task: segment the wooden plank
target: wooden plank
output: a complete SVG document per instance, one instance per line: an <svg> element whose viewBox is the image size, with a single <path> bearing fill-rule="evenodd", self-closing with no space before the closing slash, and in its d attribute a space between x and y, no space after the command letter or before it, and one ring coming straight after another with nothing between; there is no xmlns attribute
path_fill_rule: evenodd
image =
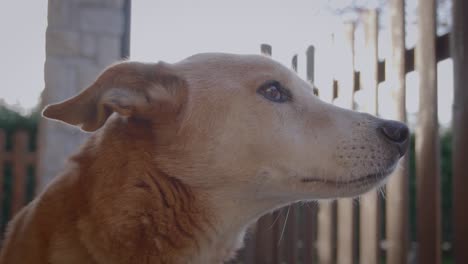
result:
<svg viewBox="0 0 468 264"><path fill-rule="evenodd" d="M271 45L267 44L261 44L260 50L261 48L261 54L262 54L266 56L271 56L272 54L272 49Z"/></svg>
<svg viewBox="0 0 468 264"><path fill-rule="evenodd" d="M318 201L317 224L317 239L316 243L317 253L317 264L330 264L335 263L336 259L336 218L337 210L335 201ZM333 73L326 76L318 76L321 78L325 78L325 86L320 91L319 95L322 100L332 103L335 98L335 92L337 93L338 88L336 86L336 92L333 85L337 82L333 82ZM335 44L334 39L334 34L331 34L329 41L329 46L333 48ZM330 67L328 69L331 73L331 66L329 65L320 65L323 67ZM333 50L329 55L329 59L334 55Z"/></svg>
<svg viewBox="0 0 468 264"><path fill-rule="evenodd" d="M337 80L335 80L333 81L332 90L333 88L332 95L332 100L336 99L338 96L338 87L339 85Z"/></svg>
<svg viewBox="0 0 468 264"><path fill-rule="evenodd" d="M354 226L354 218L353 199L340 199L337 203L337 264L350 264L354 263L355 254L353 249L355 233Z"/></svg>
<svg viewBox="0 0 468 264"><path fill-rule="evenodd" d="M378 115L378 92L377 88L378 84L377 74L378 60L378 15L376 10L369 10L365 15L364 27L365 35L366 63L361 73L362 89L366 96L366 100L364 106L364 111L374 115ZM359 263L366 264L376 264L380 263L379 252L380 237L379 232L379 198L377 190L371 190L361 196L360 203L360 230L360 242L359 253L360 259Z"/></svg>
<svg viewBox="0 0 468 264"><path fill-rule="evenodd" d="M354 228L355 224L354 219L354 208L352 199L340 199L337 203L337 264L353 264L356 257L354 248L356 232ZM346 24L344 27L344 35L343 46L344 50L342 55L341 62L343 69L343 74L338 81L338 98L341 102L340 106L350 109L353 109L354 99L353 100L354 68L354 34L355 28L354 24Z"/></svg>
<svg viewBox="0 0 468 264"><path fill-rule="evenodd" d="M307 79L311 85L313 90L313 94L317 96L319 95L319 91L316 85L315 84L315 47L311 45L307 48L306 54L307 62L306 69L307 75Z"/></svg>
<svg viewBox="0 0 468 264"><path fill-rule="evenodd" d="M317 230L316 226L317 222L317 203L309 203L303 207L303 225L301 229L302 238L303 246L303 259L304 263L315 263L316 255L316 250L315 243L317 234Z"/></svg>
<svg viewBox="0 0 468 264"><path fill-rule="evenodd" d="M320 52L318 54L316 64L318 68L316 79L315 81L317 89L317 95L321 100L326 102L333 103L333 84L334 78L336 74L336 65L328 62L336 60L335 43L335 34L330 34L328 38L324 39L324 41L322 49L319 48Z"/></svg>
<svg viewBox="0 0 468 264"><path fill-rule="evenodd" d="M437 62L450 58L450 33L446 33L446 34L439 36L435 39L436 51L436 58ZM404 69L406 74L415 70L415 49L413 48L411 49L405 50L405 65ZM378 76L379 82L385 81L385 64L386 64L385 60L379 62L378 71Z"/></svg>
<svg viewBox="0 0 468 264"><path fill-rule="evenodd" d="M436 51L436 61L438 62L447 59L451 57L450 40L450 33L447 33L441 36L437 36L435 39Z"/></svg>
<svg viewBox="0 0 468 264"><path fill-rule="evenodd" d="M408 211L408 189L409 179L408 154L400 160L400 166L391 176L386 186L386 230L387 252L387 264L398 264L407 262L407 254L409 242ZM391 56L388 61L387 74L386 72L388 86L387 87L392 90L392 98L395 108L392 118L406 123L406 105L405 66L406 62L405 57L405 33L404 0L390 0L391 28L391 45L392 49Z"/></svg>
<svg viewBox="0 0 468 264"><path fill-rule="evenodd" d="M364 29L365 37L365 62L360 74L361 88L366 95L366 99L363 106L363 110L374 115L378 114L378 102L377 104L378 96L377 91L378 79L377 73L378 67L378 15L376 10L370 10L365 13Z"/></svg>
<svg viewBox="0 0 468 264"><path fill-rule="evenodd" d="M339 58L341 63L336 66L341 67L340 75L336 77L338 81L338 98L340 98L340 106L349 109L354 109L354 82L355 72L354 49L354 37L355 25L352 23L347 23L343 26L342 45L337 46L337 52L343 57Z"/></svg>
<svg viewBox="0 0 468 264"><path fill-rule="evenodd" d="M13 180L13 190L12 207L12 211L11 216L13 216L24 206L25 202L25 189L27 170L28 144L28 136L27 132L23 131L19 131L14 134L13 141Z"/></svg>
<svg viewBox="0 0 468 264"><path fill-rule="evenodd" d="M335 262L336 258L336 253L335 228L334 224L336 221L336 202L322 201L324 202L319 202L319 206L317 220L317 260L319 264L331 264Z"/></svg>
<svg viewBox="0 0 468 264"><path fill-rule="evenodd" d="M440 185L439 142L437 108L437 82L435 38L436 34L436 5L435 0L418 0L419 8L418 39L416 51L416 67L419 78L419 104L418 125L416 131L416 159L417 197L417 229L418 253L419 263L432 264L441 263L441 244Z"/></svg>
<svg viewBox="0 0 468 264"><path fill-rule="evenodd" d="M464 263L468 262L468 193L466 189L468 185L468 99L468 76L467 72L468 66L468 1L464 0L453 0L453 7L452 50L453 57L454 81L453 127L453 203L453 235L454 257L454 263Z"/></svg>
<svg viewBox="0 0 468 264"><path fill-rule="evenodd" d="M298 66L298 56L296 53L292 58L291 62L291 66L292 70L296 72L297 74Z"/></svg>
<svg viewBox="0 0 468 264"><path fill-rule="evenodd" d="M131 4L132 0L124 0L123 2L123 6L122 10L124 14L123 17L124 20L123 31L121 38L121 58L124 59L128 59L130 56L130 52L131 26L131 22L132 18L131 17L132 11Z"/></svg>
<svg viewBox="0 0 468 264"><path fill-rule="evenodd" d="M306 70L307 80L313 85L315 81L315 47L312 45L311 45L307 48L306 55Z"/></svg>

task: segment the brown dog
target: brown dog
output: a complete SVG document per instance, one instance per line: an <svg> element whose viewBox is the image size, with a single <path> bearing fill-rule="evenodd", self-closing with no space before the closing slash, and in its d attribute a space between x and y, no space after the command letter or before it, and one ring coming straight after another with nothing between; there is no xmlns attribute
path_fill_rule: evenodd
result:
<svg viewBox="0 0 468 264"><path fill-rule="evenodd" d="M1 264L36 263L46 264L119 263L221 263L230 259L241 246L245 230L263 214L295 201L355 196L382 184L407 149L408 129L404 124L378 119L369 115L345 110L323 102L314 96L309 85L288 69L266 57L219 54L200 54L174 64L125 62L114 65L105 70L91 86L73 98L46 108L43 116L79 126L86 131L96 131L70 163L67 170L50 184L47 189L17 215L10 224L0 258Z"/></svg>

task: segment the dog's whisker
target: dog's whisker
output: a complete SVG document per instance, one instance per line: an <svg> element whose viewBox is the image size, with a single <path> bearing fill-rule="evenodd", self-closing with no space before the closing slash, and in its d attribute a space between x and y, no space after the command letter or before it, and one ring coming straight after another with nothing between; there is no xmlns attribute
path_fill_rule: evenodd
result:
<svg viewBox="0 0 468 264"><path fill-rule="evenodd" d="M287 210L286 215L285 221L284 221L282 230L280 236L277 246L280 246L280 243L283 237L287 222L289 215L290 209L290 205Z"/></svg>
<svg viewBox="0 0 468 264"><path fill-rule="evenodd" d="M275 225L279 218L281 214L281 211L278 211L277 214L276 218L274 220L270 226L267 228L269 229L273 228L274 224Z"/></svg>
<svg viewBox="0 0 468 264"><path fill-rule="evenodd" d="M381 196L385 201L386 199L385 189L384 187L380 187L379 189L378 187L378 191Z"/></svg>

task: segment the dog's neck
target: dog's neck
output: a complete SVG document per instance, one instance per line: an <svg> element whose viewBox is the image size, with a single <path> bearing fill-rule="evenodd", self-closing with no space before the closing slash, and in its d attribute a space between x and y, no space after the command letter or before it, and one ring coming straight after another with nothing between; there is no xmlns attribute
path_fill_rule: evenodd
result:
<svg viewBox="0 0 468 264"><path fill-rule="evenodd" d="M91 233L81 234L81 239L86 239L87 245L93 245L87 250L98 259L110 258L105 254L119 254L111 257L117 261L127 260L133 263L150 263L151 256L158 260L162 259L169 263L222 263L233 257L242 244L245 232L249 225L264 212L271 210L272 202L249 203L222 190L200 190L187 185L176 177L161 170L154 162L150 135L145 134L143 129L136 133L144 133L137 136L126 134L131 130L125 128L104 136L98 133L91 139L92 143L83 148L84 155L78 155L75 159L88 176L84 185L96 190L107 189L102 194L98 191L88 192L89 213L82 218L80 230L95 230ZM123 250L117 251L105 248L98 241L107 239ZM99 230L92 226L93 219L99 218L106 228ZM79 160L87 156L87 161Z"/></svg>

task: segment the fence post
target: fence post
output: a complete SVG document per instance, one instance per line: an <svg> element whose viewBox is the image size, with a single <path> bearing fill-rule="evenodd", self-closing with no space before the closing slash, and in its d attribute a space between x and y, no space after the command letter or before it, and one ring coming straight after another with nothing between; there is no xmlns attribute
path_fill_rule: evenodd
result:
<svg viewBox="0 0 468 264"><path fill-rule="evenodd" d="M261 44L261 54L267 56L271 57L272 53L272 49L271 45L267 44Z"/></svg>
<svg viewBox="0 0 468 264"><path fill-rule="evenodd" d="M453 116L453 213L453 231L454 259L455 263L463 263L468 261L468 193L466 189L468 185L468 164L467 160L468 152L468 89L467 85L468 81L468 75L466 71L468 68L468 15L466 10L468 10L468 2L465 0L453 0L453 9L452 48L451 50L453 60L454 74L454 93Z"/></svg>
<svg viewBox="0 0 468 264"><path fill-rule="evenodd" d="M362 83L362 89L366 96L365 106L365 111L374 115L378 115L378 97L377 93L378 85L378 23L378 14L376 10L369 10L366 14L364 23L365 31L365 37L366 61L365 66L360 76ZM360 259L359 263L366 264L375 264L379 263L379 244L380 240L379 231L379 197L376 190L371 190L361 196L360 205L360 245L359 249L360 255Z"/></svg>
<svg viewBox="0 0 468 264"><path fill-rule="evenodd" d="M387 252L387 264L394 264L407 263L408 238L408 190L409 179L408 168L408 154L400 160L400 168L393 173L386 186L386 230ZM391 56L387 59L386 70L386 77L387 87L392 90L392 98L394 101L395 109L393 118L406 123L406 111L405 58L405 37L404 0L390 0L391 26L391 45L392 49Z"/></svg>
<svg viewBox="0 0 468 264"><path fill-rule="evenodd" d="M315 47L312 45L310 45L307 50L306 53L306 59L307 63L306 67L307 75L307 80L312 84L314 84L315 80Z"/></svg>
<svg viewBox="0 0 468 264"><path fill-rule="evenodd" d="M364 109L365 111L374 115L378 115L378 62L378 14L376 10L368 10L365 14L364 26L365 42L365 64L360 74L361 88L367 97L365 102Z"/></svg>
<svg viewBox="0 0 468 264"><path fill-rule="evenodd" d="M331 264L335 262L336 258L336 201L318 201L317 226L317 239L316 243L317 247L317 263L322 264ZM320 76L326 78L325 87L320 87L320 98L325 101L332 103L334 98L333 95L333 76L331 74L327 76ZM329 47L334 47L334 35L331 35ZM333 56L333 52L328 52L328 56ZM320 67L330 67L329 65L320 65ZM327 68L330 72L331 68Z"/></svg>
<svg viewBox="0 0 468 264"><path fill-rule="evenodd" d="M416 130L416 167L417 189L417 225L418 257L419 263L432 264L441 263L441 247L440 190L440 185L439 142L437 108L437 81L435 45L436 29L436 5L435 0L419 0L419 23L418 40L416 48L416 67L419 77L419 102L418 126Z"/></svg>
<svg viewBox="0 0 468 264"><path fill-rule="evenodd" d="M354 252L355 238L355 212L353 203L353 199L340 199L337 203L337 264L350 264L354 263L355 256ZM342 77L340 75L338 99L342 102L342 106L352 110L354 102L353 98L354 78L354 33L355 27L353 23L344 24L344 40L343 44L344 52L342 60L343 68Z"/></svg>
<svg viewBox="0 0 468 264"><path fill-rule="evenodd" d="M27 169L28 151L28 136L27 132L23 131L19 131L15 133L13 141L14 142L13 149L12 161L13 167L13 192L12 205L11 218L24 206L25 202L25 189Z"/></svg>
<svg viewBox="0 0 468 264"><path fill-rule="evenodd" d="M335 242L334 239L334 225L336 222L336 203L334 202L323 201L318 203L317 228L317 259L319 264L332 264L334 261Z"/></svg>
<svg viewBox="0 0 468 264"><path fill-rule="evenodd" d="M291 67L293 71L297 72L298 68L298 56L296 53L292 58L291 63Z"/></svg>

